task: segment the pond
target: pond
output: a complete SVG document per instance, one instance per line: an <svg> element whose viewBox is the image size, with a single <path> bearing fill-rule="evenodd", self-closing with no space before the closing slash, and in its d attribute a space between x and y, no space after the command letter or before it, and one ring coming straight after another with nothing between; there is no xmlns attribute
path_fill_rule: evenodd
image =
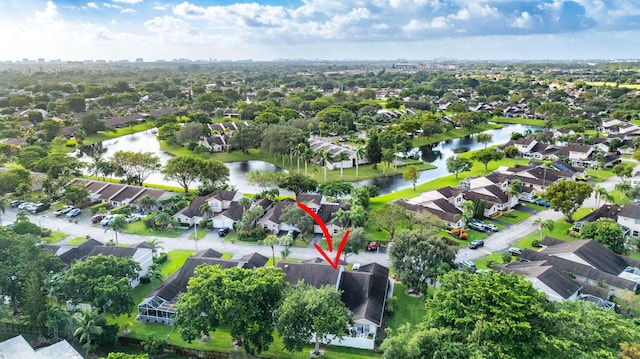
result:
<svg viewBox="0 0 640 359"><path fill-rule="evenodd" d="M446 168L446 159L457 154L482 149L485 145L476 141L474 134L466 137L449 140L413 149L410 154L426 162L436 165L436 169L420 171L417 185L449 174ZM173 156L161 150L154 129L100 142L91 146L93 150L104 150L104 158L109 159L116 151L140 151L151 152L157 155L163 165ZM243 161L226 163L230 171L229 183L242 193L258 193L261 189L246 182L246 174L250 171L258 170L281 171L280 167L270 163L258 160ZM408 182L403 180L401 174L395 174L384 177L353 182L354 186L375 185L379 187L381 195L413 186ZM514 132L523 133L528 130L535 131L539 127L515 124L507 125L500 129L489 130L484 132L492 135L492 142L486 145L489 146L506 143ZM158 184L179 187L177 183L165 180L161 172L153 172L145 182L149 184ZM81 161L90 162L89 156L82 156ZM281 194L292 194L281 189ZM393 173L393 169L388 169L386 173ZM198 184L192 184L192 188L196 188ZM86 148L83 152L87 152Z"/></svg>
<svg viewBox="0 0 640 359"><path fill-rule="evenodd" d="M149 130L117 138L103 141L92 145L90 149L86 148L81 152L86 153L92 150L96 150L103 151L103 159L110 159L115 152L122 151L138 151L151 152L158 156L163 166L172 156L162 150L153 130ZM261 191L258 187L248 184L246 180L246 174L250 171L260 170L275 171L281 171L280 168L270 163L258 160L250 160L246 161L230 162L224 164L230 169L229 183L235 187L238 191L245 193L257 193ZM144 183L151 184L158 184L177 187L181 187L178 183L166 180L160 172L153 172ZM89 156L82 156L80 160L86 162L91 162ZM196 188L199 183L193 183L190 188ZM281 194L290 194L290 193L281 189Z"/></svg>
<svg viewBox="0 0 640 359"><path fill-rule="evenodd" d="M417 184L421 184L450 174L446 168L446 160L458 154L481 149L485 147L485 144L477 142L474 134L466 137L449 140L412 149L408 154L438 167L434 169L421 171L419 173ZM355 186L370 185L375 185L379 187L381 194L391 193L402 189L412 187L412 184L402 179L402 174L395 174L384 177L359 181L354 183ZM523 133L528 130L534 132L540 129L539 127L516 124L509 124L499 129L489 130L482 133L492 134L492 143L487 143L486 147L505 143L510 140L512 133L516 132ZM393 173L393 169L389 168L386 173Z"/></svg>

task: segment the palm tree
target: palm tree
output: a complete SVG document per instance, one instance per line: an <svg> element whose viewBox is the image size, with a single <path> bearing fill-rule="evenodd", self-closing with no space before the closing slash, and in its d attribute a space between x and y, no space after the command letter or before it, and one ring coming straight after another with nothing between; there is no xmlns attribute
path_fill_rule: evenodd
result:
<svg viewBox="0 0 640 359"><path fill-rule="evenodd" d="M306 152L308 147L306 144L302 143L299 143L294 150L297 158L297 173L300 173L300 161L301 157L303 157Z"/></svg>
<svg viewBox="0 0 640 359"><path fill-rule="evenodd" d="M475 211L475 205L472 201L468 200L464 200L460 206L460 208L462 213L458 215L456 215L463 219L463 229L466 228L467 224L471 221L474 215Z"/></svg>
<svg viewBox="0 0 640 359"><path fill-rule="evenodd" d="M160 267L158 263L153 263L148 269L146 276L149 278L151 286L151 292L155 291L154 290L154 281L157 280L162 280L163 278L162 273L160 269Z"/></svg>
<svg viewBox="0 0 640 359"><path fill-rule="evenodd" d="M18 185L15 190L16 192L16 194L21 195L23 196L23 200L26 201L26 194L30 193L32 189L31 185L28 184L23 182L23 183L18 184Z"/></svg>
<svg viewBox="0 0 640 359"><path fill-rule="evenodd" d="M147 213L151 211L157 204L157 199L149 195L144 195L146 196L141 197L137 202L140 207Z"/></svg>
<svg viewBox="0 0 640 359"><path fill-rule="evenodd" d="M553 231L555 224L554 220L549 219L545 220L542 218L538 218L532 223L536 226L539 226L540 233L539 240L542 241L542 238L544 229L546 229L550 231Z"/></svg>
<svg viewBox="0 0 640 359"><path fill-rule="evenodd" d="M283 246L284 247L282 251L281 252L282 260L285 261L288 256L291 252L289 247L293 244L294 240L292 236L288 234L285 235L279 238L279 244Z"/></svg>
<svg viewBox="0 0 640 359"><path fill-rule="evenodd" d="M509 184L509 188L506 190L509 199L508 208L509 206L508 210L511 211L512 209L511 203L513 197L518 197L522 191L523 190L523 186L521 181L517 179L512 179Z"/></svg>
<svg viewBox="0 0 640 359"><path fill-rule="evenodd" d="M210 219L213 214L213 210L209 203L205 202L199 208L199 210L205 219Z"/></svg>
<svg viewBox="0 0 640 359"><path fill-rule="evenodd" d="M0 211L3 215L4 214L6 209L9 205L9 202L7 198L3 196L1 196L0 199ZM1 215L0 218L0 225L2 225Z"/></svg>
<svg viewBox="0 0 640 359"><path fill-rule="evenodd" d="M346 152L342 151L337 154L336 160L339 161L340 167L340 178L342 181L343 177L343 161L345 161L349 159L349 154Z"/></svg>
<svg viewBox="0 0 640 359"><path fill-rule="evenodd" d="M150 245L151 245L152 255L153 257L157 257L160 249L164 249L162 245L163 243L160 239L156 238L152 238L154 239L147 240L146 243Z"/></svg>
<svg viewBox="0 0 640 359"><path fill-rule="evenodd" d="M104 166L104 162L106 162L103 157L103 153L98 151L95 151L91 156L91 163L89 164L89 168L90 168L94 177L98 177L98 173L99 175L101 173Z"/></svg>
<svg viewBox="0 0 640 359"><path fill-rule="evenodd" d="M115 240L116 246L118 243L118 233L121 232L128 227L128 223L124 216L122 215L116 215L113 219L109 224L109 226L105 229L105 233L110 229L114 231L115 235Z"/></svg>
<svg viewBox="0 0 640 359"><path fill-rule="evenodd" d="M398 161L397 157L399 153L403 153L403 151L404 147L400 144L394 144L393 148L394 154L394 172L397 172L397 165Z"/></svg>
<svg viewBox="0 0 640 359"><path fill-rule="evenodd" d="M334 161L334 159L332 153L327 151L323 149L316 153L322 162L324 171L324 180L326 183L327 179L327 163L330 162Z"/></svg>
<svg viewBox="0 0 640 359"><path fill-rule="evenodd" d="M351 216L351 211L346 211L341 208L336 212L334 212L332 216L338 223L343 224L347 224L350 222Z"/></svg>
<svg viewBox="0 0 640 359"><path fill-rule="evenodd" d="M77 326L73 334L74 338L86 349L85 358L87 358L91 349L93 338L102 334L103 328L97 324L98 317L94 314L90 312L77 312L73 317Z"/></svg>
<svg viewBox="0 0 640 359"><path fill-rule="evenodd" d="M596 201L596 208L600 208L600 200L604 200L605 203L607 203L607 200L613 201L613 197L606 189L599 185L597 185L594 189L594 193Z"/></svg>
<svg viewBox="0 0 640 359"><path fill-rule="evenodd" d="M364 158L365 153L365 149L364 146L359 146L356 150L355 154L356 158L355 165L356 163L356 178L358 178L359 160L363 158Z"/></svg>
<svg viewBox="0 0 640 359"><path fill-rule="evenodd" d="M243 212L246 212L249 208L252 202L253 201L249 198L247 197L243 197L238 200L238 204L243 208Z"/></svg>
<svg viewBox="0 0 640 359"><path fill-rule="evenodd" d="M62 273L55 273L52 271L48 272L43 279L43 283L42 288L48 298L55 301L57 306L60 307L60 301L63 282L63 278Z"/></svg>
<svg viewBox="0 0 640 359"><path fill-rule="evenodd" d="M28 213L24 210L19 210L16 215L16 217L15 221L18 222L29 222L29 220Z"/></svg>
<svg viewBox="0 0 640 359"><path fill-rule="evenodd" d="M279 243L281 241L280 240L277 236L273 235L269 235L263 240L263 244L271 247L272 251L272 260L273 260L272 264L275 268L276 263L275 256L275 245Z"/></svg>

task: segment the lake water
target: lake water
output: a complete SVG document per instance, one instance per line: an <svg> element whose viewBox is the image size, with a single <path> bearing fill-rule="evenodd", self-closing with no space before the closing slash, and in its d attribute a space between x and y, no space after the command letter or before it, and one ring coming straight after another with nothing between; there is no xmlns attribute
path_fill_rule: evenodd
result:
<svg viewBox="0 0 640 359"><path fill-rule="evenodd" d="M413 149L411 154L437 166L437 169L420 171L417 185L449 174L446 169L446 159L457 154L484 148L484 144L475 141L475 135L454 139ZM101 146L104 151L104 158L108 159L117 151L151 152L157 155L163 166L172 156L161 149L155 134L149 130L105 141L94 146ZM250 171L259 170L278 171L282 170L273 164L257 160L231 162L226 164L230 171L229 183L242 193L258 193L261 189L246 182L246 174ZM413 186L408 182L403 180L401 174L393 174L393 167L386 170L389 175L385 177L354 182L354 186L373 185L379 186L381 195ZM515 125L507 125L500 129L490 130L483 132L493 135L492 142L486 146L507 143L511 137L511 133L518 132L523 133L528 130L535 131L538 127L513 124ZM154 184L161 184L178 187L177 183L165 180L160 171L151 174L145 183ZM80 159L89 162L88 155ZM282 189L280 194L290 194ZM198 184L194 183L191 187L195 188Z"/></svg>

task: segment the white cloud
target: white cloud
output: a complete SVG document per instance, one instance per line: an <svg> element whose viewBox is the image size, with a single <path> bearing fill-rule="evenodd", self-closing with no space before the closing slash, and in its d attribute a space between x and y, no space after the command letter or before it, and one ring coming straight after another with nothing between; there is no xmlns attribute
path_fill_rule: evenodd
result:
<svg viewBox="0 0 640 359"><path fill-rule="evenodd" d="M120 3L131 4L131 5L141 3L145 0L111 0L116 3Z"/></svg>
<svg viewBox="0 0 640 359"><path fill-rule="evenodd" d="M519 16L510 21L509 25L514 28L519 28L524 29L533 28L535 24L535 21L533 17L527 11L523 11Z"/></svg>
<svg viewBox="0 0 640 359"><path fill-rule="evenodd" d="M426 30L431 29L443 29L447 28L451 26L447 21L445 17L440 16L435 18L430 21L426 22L413 19L403 27L404 30L409 32Z"/></svg>
<svg viewBox="0 0 640 359"><path fill-rule="evenodd" d="M49 23L57 20L58 16L57 6L51 1L47 1L45 11L36 11L35 16L35 21L41 23Z"/></svg>
<svg viewBox="0 0 640 359"><path fill-rule="evenodd" d="M129 8L125 8L120 11L122 13L135 13L138 12L134 9Z"/></svg>
<svg viewBox="0 0 640 359"><path fill-rule="evenodd" d="M468 6L461 9L455 14L449 15L449 19L460 20L469 20L473 18L500 17L500 13L497 8L490 6L486 4L482 5L477 3L473 3Z"/></svg>
<svg viewBox="0 0 640 359"><path fill-rule="evenodd" d="M95 2L90 2L86 4L87 7L95 9L99 9L99 8Z"/></svg>
<svg viewBox="0 0 640 359"><path fill-rule="evenodd" d="M390 26L388 24L384 23L374 23L372 26L373 29L378 30L386 30L390 28Z"/></svg>
<svg viewBox="0 0 640 359"><path fill-rule="evenodd" d="M166 5L155 5L153 8L154 10L163 11L168 9L170 7Z"/></svg>

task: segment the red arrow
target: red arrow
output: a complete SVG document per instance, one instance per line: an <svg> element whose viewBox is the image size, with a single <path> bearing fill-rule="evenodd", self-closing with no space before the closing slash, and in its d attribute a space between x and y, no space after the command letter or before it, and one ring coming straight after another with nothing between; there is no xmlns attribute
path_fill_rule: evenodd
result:
<svg viewBox="0 0 640 359"><path fill-rule="evenodd" d="M320 226L325 237L327 241L329 253L333 253L333 249L331 236L323 220L312 210L301 202L297 202L298 207L303 210L313 218L316 223ZM351 231L347 230L344 235L336 254L335 260L331 260L322 248L316 243L313 243L315 247L329 264L331 264L333 268L337 270L339 262L340 255L341 255L348 238Z"/></svg>

